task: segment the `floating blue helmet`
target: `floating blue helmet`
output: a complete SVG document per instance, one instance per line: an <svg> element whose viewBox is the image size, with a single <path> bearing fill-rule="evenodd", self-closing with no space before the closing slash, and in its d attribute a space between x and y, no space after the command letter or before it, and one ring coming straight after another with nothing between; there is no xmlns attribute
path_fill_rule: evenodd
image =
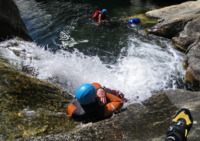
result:
<svg viewBox="0 0 200 141"><path fill-rule="evenodd" d="M82 85L76 90L75 94L76 98L80 103L80 104L85 105L92 103L96 97L96 88L92 85L88 83Z"/></svg>
<svg viewBox="0 0 200 141"><path fill-rule="evenodd" d="M102 13L107 12L107 9L103 9L102 12Z"/></svg>

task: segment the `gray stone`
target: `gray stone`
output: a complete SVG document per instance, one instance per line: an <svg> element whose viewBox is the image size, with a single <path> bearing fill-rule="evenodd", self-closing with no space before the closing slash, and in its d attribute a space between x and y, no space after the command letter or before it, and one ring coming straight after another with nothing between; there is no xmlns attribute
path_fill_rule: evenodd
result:
<svg viewBox="0 0 200 141"><path fill-rule="evenodd" d="M161 19L170 19L176 17L180 17L178 16L184 15L186 16L191 14L192 13L196 15L197 14L198 16L200 9L199 11L200 7L200 1L190 1L188 2L183 2L185 3L170 6L158 9L157 9L147 12L146 13L147 16Z"/></svg>
<svg viewBox="0 0 200 141"><path fill-rule="evenodd" d="M196 89L199 90L200 86L200 42L197 42L190 46L190 49L189 49L187 54L186 55L185 59L186 69L186 73L185 80L193 84Z"/></svg>
<svg viewBox="0 0 200 141"><path fill-rule="evenodd" d="M188 52L191 47L199 42L200 34L200 26L199 22L200 20L200 16L198 16L198 17L194 19L186 24L183 31L177 36L172 38L172 40L176 47L181 50Z"/></svg>
<svg viewBox="0 0 200 141"><path fill-rule="evenodd" d="M177 5L175 5L163 8L150 11L146 13L145 14L150 17L159 18L157 25L149 29L148 28L148 33L150 33L158 35L169 38L171 38L179 35L179 32L183 31L183 30L187 23L195 19L200 16L200 1L189 1L191 2L187 2Z"/></svg>
<svg viewBox="0 0 200 141"><path fill-rule="evenodd" d="M132 104L127 107L127 110L120 113L116 115L109 119L92 124L86 125L75 131L70 133L66 133L54 135L49 135L44 137L40 137L29 139L27 140L44 140L48 141L63 140L76 140L89 141L93 140L104 141L104 140L109 141L114 141L112 140L121 141L145 141L143 140L159 141L164 140L166 135L166 131L169 126L174 115L177 110L183 107L190 109L191 112L194 119L194 124L189 135L188 140L197 140L200 138L199 129L200 125L196 123L200 120L199 112L200 108L199 102L200 102L200 92L191 92L183 90L170 90L168 91L162 92L153 96L147 100L139 104Z"/></svg>

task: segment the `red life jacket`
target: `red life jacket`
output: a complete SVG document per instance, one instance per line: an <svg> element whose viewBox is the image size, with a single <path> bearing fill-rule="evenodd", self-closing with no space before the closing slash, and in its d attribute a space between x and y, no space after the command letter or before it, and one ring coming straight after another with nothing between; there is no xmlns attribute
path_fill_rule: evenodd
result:
<svg viewBox="0 0 200 141"><path fill-rule="evenodd" d="M98 18L98 15L102 13L102 11L95 11L95 12L92 17L94 18Z"/></svg>

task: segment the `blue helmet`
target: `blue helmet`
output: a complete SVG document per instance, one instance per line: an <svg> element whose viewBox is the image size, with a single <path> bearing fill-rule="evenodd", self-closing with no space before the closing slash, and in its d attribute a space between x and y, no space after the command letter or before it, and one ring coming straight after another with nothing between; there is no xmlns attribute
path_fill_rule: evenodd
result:
<svg viewBox="0 0 200 141"><path fill-rule="evenodd" d="M80 103L80 104L85 105L90 104L96 97L96 88L92 85L87 83L82 85L76 90L75 94L76 98Z"/></svg>
<svg viewBox="0 0 200 141"><path fill-rule="evenodd" d="M102 13L107 12L107 9L103 9L102 12Z"/></svg>

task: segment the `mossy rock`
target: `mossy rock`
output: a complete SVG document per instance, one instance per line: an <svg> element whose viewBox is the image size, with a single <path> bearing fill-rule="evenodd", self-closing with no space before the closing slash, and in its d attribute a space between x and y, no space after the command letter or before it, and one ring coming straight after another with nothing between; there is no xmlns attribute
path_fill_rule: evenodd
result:
<svg viewBox="0 0 200 141"><path fill-rule="evenodd" d="M18 71L5 60L1 60L0 63L0 113L1 117L0 122L0 140L8 140L23 139L40 135L54 134L58 133L67 132L73 129L78 123L75 122L66 114L65 109L66 105L73 97L58 87L51 84L45 81L39 80L33 77Z"/></svg>

